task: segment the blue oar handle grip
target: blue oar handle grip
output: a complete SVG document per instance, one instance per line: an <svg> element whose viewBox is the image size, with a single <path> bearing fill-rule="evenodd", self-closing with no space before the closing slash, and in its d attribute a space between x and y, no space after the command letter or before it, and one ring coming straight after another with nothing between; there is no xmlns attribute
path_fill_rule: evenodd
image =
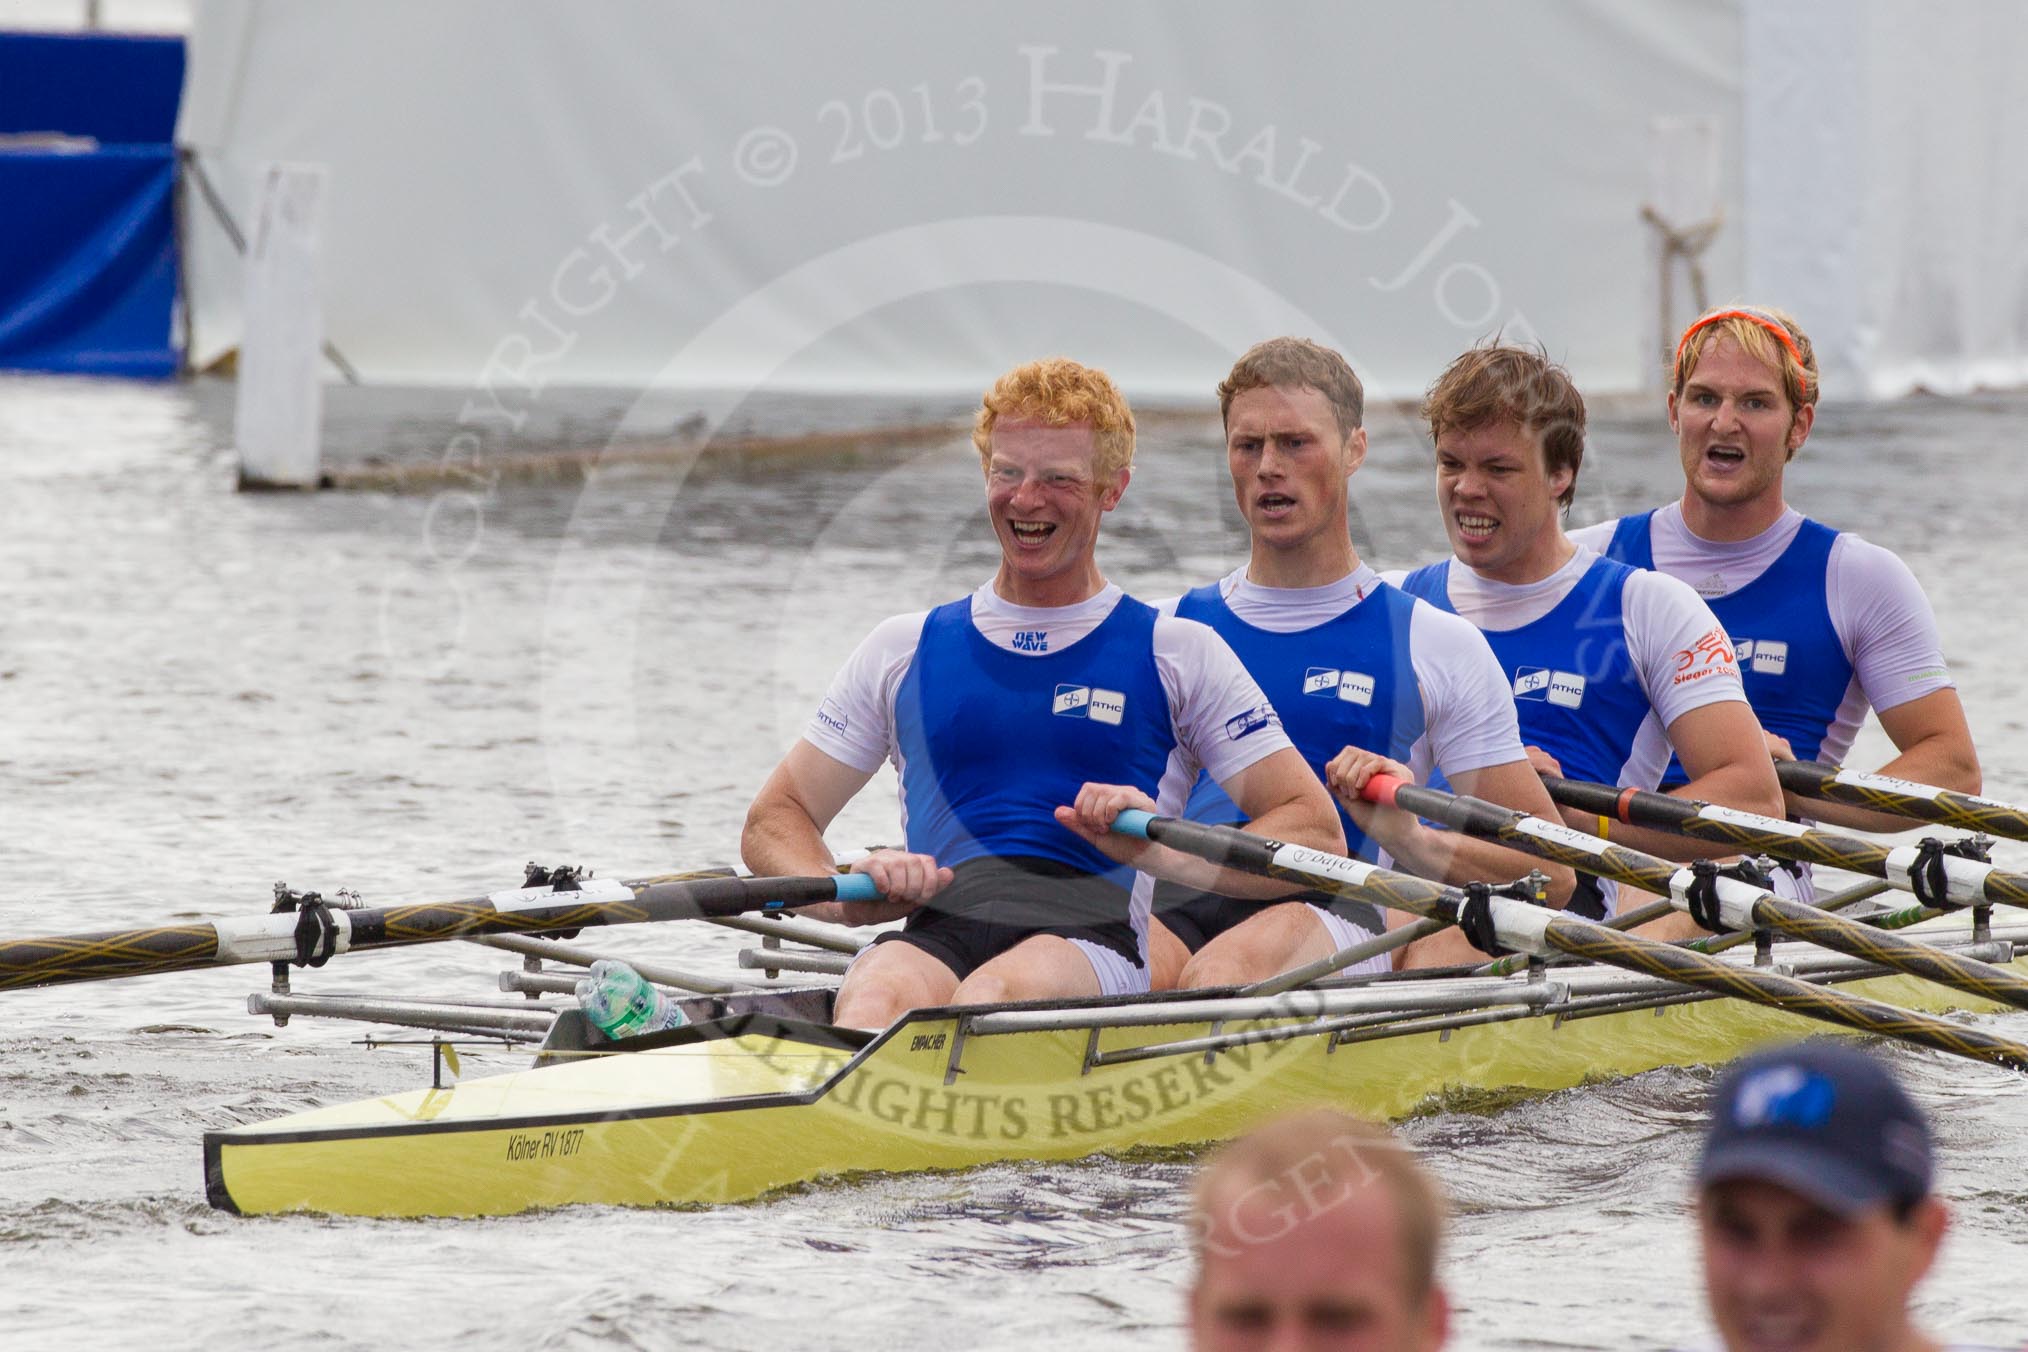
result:
<svg viewBox="0 0 2028 1352"><path fill-rule="evenodd" d="M1155 814L1139 809L1123 809L1117 815L1112 825L1112 830L1117 833L1141 839L1149 839L1148 830L1150 825L1155 818Z"/></svg>
<svg viewBox="0 0 2028 1352"><path fill-rule="evenodd" d="M880 900L881 895L873 878L869 875L861 873L849 873L837 876L835 883L836 900L864 902Z"/></svg>

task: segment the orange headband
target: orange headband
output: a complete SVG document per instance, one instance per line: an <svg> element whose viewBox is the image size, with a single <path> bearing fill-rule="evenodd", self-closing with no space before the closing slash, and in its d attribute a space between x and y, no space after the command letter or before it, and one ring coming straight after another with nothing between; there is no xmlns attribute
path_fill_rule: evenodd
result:
<svg viewBox="0 0 2028 1352"><path fill-rule="evenodd" d="M1750 308L1728 308L1709 312L1696 320L1685 330L1677 346L1674 364L1680 373L1684 353L1690 340L1699 332L1711 325L1730 318L1744 319L1765 329L1776 338L1794 359L1798 367L1807 372L1808 367L1793 337L1785 326L1766 312Z"/></svg>

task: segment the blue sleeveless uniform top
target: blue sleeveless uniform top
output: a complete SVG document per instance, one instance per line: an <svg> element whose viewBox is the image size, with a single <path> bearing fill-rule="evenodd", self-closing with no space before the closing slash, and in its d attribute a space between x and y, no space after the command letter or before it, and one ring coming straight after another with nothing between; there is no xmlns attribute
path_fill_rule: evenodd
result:
<svg viewBox="0 0 2028 1352"><path fill-rule="evenodd" d="M1600 557L1556 606L1537 620L1509 631L1482 631L1513 688L1522 742L1540 747L1559 761L1565 777L1616 785L1652 706L1625 642L1623 595L1632 567ZM1408 574L1402 589L1455 614L1447 589L1452 560L1445 560Z"/></svg>
<svg viewBox="0 0 2028 1352"><path fill-rule="evenodd" d="M1838 531L1806 518L1788 547L1760 576L1731 594L1706 600L1733 642L1747 698L1763 727L1787 739L1799 760L1815 760L1849 688L1854 672L1831 619L1827 596L1828 562ZM1654 569L1650 511L1620 518L1605 555L1640 569ZM1672 759L1663 784L1671 788L1687 780L1679 763Z"/></svg>
<svg viewBox="0 0 2028 1352"><path fill-rule="evenodd" d="M980 857L1029 856L1058 861L1131 890L1135 872L1114 863L1054 820L1054 808L1072 803L1084 782L1134 785L1154 797L1175 745L1171 713L1152 652L1156 610L1125 595L1096 629L1057 653L1032 656L1006 650L989 641L972 622L970 596L930 611L897 694L895 709L908 849L950 868Z"/></svg>
<svg viewBox="0 0 2028 1352"><path fill-rule="evenodd" d="M1224 638L1276 709L1285 732L1321 780L1325 765L1349 743L1403 762L1426 725L1420 691L1412 668L1409 631L1414 598L1384 583L1334 618L1300 632L1276 633L1253 626L1235 615L1214 583L1187 593L1178 604L1177 615L1207 624ZM1194 820L1217 824L1242 823L1245 815L1208 775L1200 775L1183 814ZM1339 807L1349 853L1372 863L1379 852Z"/></svg>

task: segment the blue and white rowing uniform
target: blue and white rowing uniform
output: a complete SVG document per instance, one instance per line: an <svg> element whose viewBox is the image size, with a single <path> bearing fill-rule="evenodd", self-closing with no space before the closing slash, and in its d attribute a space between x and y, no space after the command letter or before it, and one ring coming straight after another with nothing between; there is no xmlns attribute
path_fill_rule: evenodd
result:
<svg viewBox="0 0 2028 1352"><path fill-rule="evenodd" d="M1791 507L1763 533L1742 542L1708 542L1690 532L1678 502L1662 508L1583 528L1570 537L1621 561L1681 579L1702 596L1733 638L1748 697L1763 726L1787 739L1799 759L1842 764L1869 709L1889 709L1955 685L1943 656L1935 617L1911 570L1892 552L1807 518Z"/></svg>
<svg viewBox="0 0 2028 1352"><path fill-rule="evenodd" d="M1386 584L1363 563L1341 580L1313 588L1273 588L1250 582L1244 567L1161 608L1207 624L1226 640L1281 715L1284 730L1320 779L1327 763L1349 744L1407 764L1418 782L1427 782L1433 768L1452 775L1524 759L1512 698L1486 640L1471 624ZM1192 951L1260 909L1263 903L1221 898L1158 882L1155 911ZM1318 895L1306 896L1338 949L1379 933L1385 922L1373 906ZM1244 815L1210 777L1203 776L1192 791L1185 814L1199 821L1236 825ZM1350 854L1386 866L1393 861L1339 808ZM1384 970L1390 961L1384 955L1355 970Z"/></svg>
<svg viewBox="0 0 2028 1352"><path fill-rule="evenodd" d="M1656 789L1672 755L1667 729L1686 713L1712 703L1745 700L1738 669L1723 627L1685 583L1606 560L1581 545L1568 562L1545 579L1517 586L1485 578L1451 558L1404 575L1400 584L1407 591L1473 622L1486 637L1510 687L1523 743L1540 747L1560 762L1567 777L1646 789ZM1608 916L1616 909L1617 887L1601 881L1599 903Z"/></svg>
<svg viewBox="0 0 2028 1352"><path fill-rule="evenodd" d="M1060 933L1085 953L1107 995L1147 990L1146 927L1152 880L1120 867L1053 820L1054 807L1071 804L1085 782L1132 784L1150 795L1164 814L1178 814L1200 769L1224 782L1289 743L1263 693L1222 640L1202 624L1163 615L1112 586L1076 606L1045 608L1011 606L986 585L959 602L883 621L848 659L804 734L816 749L864 773L895 765L907 847L954 869L957 880L907 921L902 937L963 971L1034 933ZM967 935L961 955L949 938L961 925Z"/></svg>

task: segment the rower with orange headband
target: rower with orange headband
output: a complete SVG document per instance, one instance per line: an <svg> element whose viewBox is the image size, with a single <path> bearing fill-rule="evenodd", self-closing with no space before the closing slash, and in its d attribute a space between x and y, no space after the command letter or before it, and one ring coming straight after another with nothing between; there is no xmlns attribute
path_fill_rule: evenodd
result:
<svg viewBox="0 0 2028 1352"><path fill-rule="evenodd" d="M1899 752L1883 773L1975 793L1982 778L1965 716L1942 652L1934 614L1911 572L1897 555L1808 518L1784 500L1784 472L1813 429L1819 390L1819 369L1810 340L1793 318L1777 310L1732 305L1703 314L1683 334L1673 359L1667 405L1687 485L1680 502L1572 532L1572 538L1616 560L1680 577L1702 594L1731 636L1750 700L1776 756L1841 764L1870 705ZM1900 829L1896 819L1812 800L1808 815L1858 828Z"/></svg>

